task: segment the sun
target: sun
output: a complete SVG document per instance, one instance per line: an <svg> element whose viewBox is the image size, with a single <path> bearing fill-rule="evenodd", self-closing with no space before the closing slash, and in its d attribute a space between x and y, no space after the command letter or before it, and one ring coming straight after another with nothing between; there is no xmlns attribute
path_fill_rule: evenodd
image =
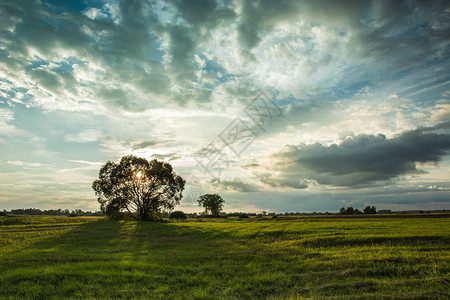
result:
<svg viewBox="0 0 450 300"><path fill-rule="evenodd" d="M143 174L142 175L142 171L138 171L136 175L136 176L139 180L141 178Z"/></svg>

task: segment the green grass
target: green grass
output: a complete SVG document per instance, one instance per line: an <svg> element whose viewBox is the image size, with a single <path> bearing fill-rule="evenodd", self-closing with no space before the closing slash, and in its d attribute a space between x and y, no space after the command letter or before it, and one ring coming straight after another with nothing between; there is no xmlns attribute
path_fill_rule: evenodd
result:
<svg viewBox="0 0 450 300"><path fill-rule="evenodd" d="M24 217L14 225L0 225L0 298L58 299L63 298L153 298L200 299L223 298L278 298L285 299L330 297L343 298L360 297L377 299L382 298L449 298L450 218L314 218L223 220L211 220L163 223L117 222L86 218ZM2 216L0 224L8 224Z"/></svg>

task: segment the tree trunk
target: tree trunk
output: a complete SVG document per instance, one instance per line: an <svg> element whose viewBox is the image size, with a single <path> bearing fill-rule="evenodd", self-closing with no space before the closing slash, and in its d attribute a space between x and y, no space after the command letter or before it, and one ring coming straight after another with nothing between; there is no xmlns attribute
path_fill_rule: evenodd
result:
<svg viewBox="0 0 450 300"><path fill-rule="evenodd" d="M147 221L151 219L150 218L149 210L144 206L140 212L139 212L141 220L143 221Z"/></svg>
<svg viewBox="0 0 450 300"><path fill-rule="evenodd" d="M137 220L137 219L134 215L129 209L127 205L126 208L127 210L134 219Z"/></svg>

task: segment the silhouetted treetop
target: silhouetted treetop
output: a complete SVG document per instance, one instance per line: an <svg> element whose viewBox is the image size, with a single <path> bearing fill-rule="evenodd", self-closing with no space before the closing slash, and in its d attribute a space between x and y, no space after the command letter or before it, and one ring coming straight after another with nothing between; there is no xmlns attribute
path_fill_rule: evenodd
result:
<svg viewBox="0 0 450 300"><path fill-rule="evenodd" d="M151 220L153 216L164 208L170 210L180 203L185 184L185 180L174 172L172 166L168 163L154 159L150 161L133 155L129 155L121 158L119 163L109 161L103 165L99 172L99 178L93 182L92 186L97 196L102 210L106 215L111 216L122 211L127 211L134 217L135 212L141 220Z"/></svg>

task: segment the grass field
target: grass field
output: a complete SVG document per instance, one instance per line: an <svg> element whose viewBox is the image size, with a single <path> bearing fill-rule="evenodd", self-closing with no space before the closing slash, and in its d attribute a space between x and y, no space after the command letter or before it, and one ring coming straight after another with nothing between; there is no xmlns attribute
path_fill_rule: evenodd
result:
<svg viewBox="0 0 450 300"><path fill-rule="evenodd" d="M41 299L69 297L74 298L164 298L193 299L230 298L318 298L322 297L413 298L450 298L450 218L443 217L437 218L280 218L276 219L212 220L162 223L120 222L107 221L96 218L34 217L11 218L0 217L0 298L26 298Z"/></svg>

